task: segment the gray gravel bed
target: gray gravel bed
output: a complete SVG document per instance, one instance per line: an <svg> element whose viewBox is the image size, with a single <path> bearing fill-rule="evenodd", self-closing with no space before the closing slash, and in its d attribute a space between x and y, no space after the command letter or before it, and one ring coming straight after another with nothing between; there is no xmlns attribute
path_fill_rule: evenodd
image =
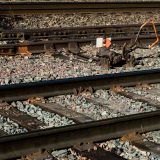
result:
<svg viewBox="0 0 160 160"><path fill-rule="evenodd" d="M45 80L54 79L58 79L70 77L75 77L92 75L105 73L106 69L96 65L95 63L85 63L73 60L68 60L64 61L64 60L57 58L52 57L54 56L37 55L39 56L34 56L30 59L26 59L19 56L15 57L0 57L0 84L11 84L16 83L29 82Z"/></svg>
<svg viewBox="0 0 160 160"><path fill-rule="evenodd" d="M75 123L73 121L68 119L68 118L60 116L57 114L52 113L48 112L45 111L41 109L41 108L28 103L27 101L22 101L24 102L18 101L16 102L12 102L13 107L14 106L18 106L17 107L19 110L24 112L31 116L36 118L46 124L46 126L42 126L41 128L44 128L57 127L70 125Z"/></svg>
<svg viewBox="0 0 160 160"><path fill-rule="evenodd" d="M0 118L0 129L6 132L7 134L12 135L20 133L24 133L28 132L27 129L21 127L16 123L11 120L12 119L2 117L1 115Z"/></svg>
<svg viewBox="0 0 160 160"><path fill-rule="evenodd" d="M149 132L145 134L142 135L148 139L148 140L158 143L160 143L160 131L156 131L152 132Z"/></svg>
<svg viewBox="0 0 160 160"><path fill-rule="evenodd" d="M63 28L64 27L68 27L87 26L98 26L102 25L121 24L126 24L143 23L154 15L155 22L159 23L160 19L159 15L160 11L155 9L154 11L150 12L141 12L143 13L138 12L134 12L128 13L129 12L117 13L113 12L101 13L76 13L70 14L72 13L65 14L67 13L58 14L40 15L23 15L23 20L17 21L12 20L11 25L15 28L31 29L32 28L42 28L59 27Z"/></svg>
<svg viewBox="0 0 160 160"><path fill-rule="evenodd" d="M54 97L50 97L47 102L55 102L61 104L61 105L86 115L94 119L99 120L109 118L116 117L143 112L147 112L151 111L156 110L156 108L151 106L149 106L141 102L135 102L134 100L126 98L122 96L116 94L112 92L110 92L106 90L97 90L91 97L96 100L101 99L99 100L104 102L103 106L98 104L91 103L86 101L85 96L77 96L71 95Z"/></svg>
<svg viewBox="0 0 160 160"><path fill-rule="evenodd" d="M129 160L142 160L140 159L145 160L159 160L160 157L159 157L156 155L152 153L140 150L134 146L133 146L127 142L123 142L119 139L115 139L117 140L112 140L104 142L99 144L99 146L107 150L108 151L112 151L121 156ZM155 133L153 132L151 132L150 135L155 136ZM160 141L159 142L160 144Z"/></svg>
<svg viewBox="0 0 160 160"><path fill-rule="evenodd" d="M65 117L60 116L56 114L47 112L42 110L40 107L35 107L34 105L30 104L26 101L23 102L19 101L15 101L17 102L12 102L11 106L12 105L16 107L21 111L22 111L33 117L34 117L41 121L45 124L46 124L45 126L41 126L42 129L53 127L57 127L69 125L74 124L74 122ZM0 128L9 134L15 134L28 132L28 130L22 127L15 122L9 119L10 118L5 118L1 116L0 117Z"/></svg>
<svg viewBox="0 0 160 160"><path fill-rule="evenodd" d="M137 94L142 95L147 98L154 99L152 100L160 101L160 96L155 94L149 93L146 91L150 89L144 90L146 89L136 88L135 87L133 88L131 87L127 89L127 90Z"/></svg>
<svg viewBox="0 0 160 160"><path fill-rule="evenodd" d="M100 66L94 62L90 61L86 62L79 61L75 61L75 60L72 55L70 60L65 60L53 57L52 55L41 54L39 55L34 55L30 58L18 56L12 57L0 57L0 83L1 85L8 84L20 83L37 81L58 79L72 77L76 77L93 75L122 72L129 71L143 70L147 69L160 68L160 57L158 57L160 51L159 47L155 47L151 50L138 49L133 52L133 53L137 58L143 56L152 56L152 58L146 58L141 60L139 65L138 65L134 67L130 67L126 68L125 66L112 69L102 66ZM82 48L86 51L86 54L93 56L96 54L95 51L95 47L90 45ZM65 52L63 48L61 53L65 54Z"/></svg>

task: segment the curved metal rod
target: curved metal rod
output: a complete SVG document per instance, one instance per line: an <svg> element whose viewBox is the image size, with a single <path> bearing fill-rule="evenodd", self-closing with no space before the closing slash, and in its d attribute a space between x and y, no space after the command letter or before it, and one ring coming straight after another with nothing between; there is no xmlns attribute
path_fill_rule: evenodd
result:
<svg viewBox="0 0 160 160"><path fill-rule="evenodd" d="M136 43L139 37L141 31L143 27L149 23L153 23L152 24L156 37L156 41L154 42L150 45L147 47L150 49L154 46L159 42L159 39L156 27L154 21L154 19L152 18L150 19L143 24L140 28L137 35L135 40L132 46L134 46Z"/></svg>

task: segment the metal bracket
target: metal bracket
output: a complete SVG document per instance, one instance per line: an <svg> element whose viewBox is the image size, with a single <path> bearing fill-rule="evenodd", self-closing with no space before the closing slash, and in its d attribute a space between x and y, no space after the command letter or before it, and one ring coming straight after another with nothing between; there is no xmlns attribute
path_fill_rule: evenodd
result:
<svg viewBox="0 0 160 160"><path fill-rule="evenodd" d="M132 41L131 44L127 46L126 42L123 46L122 53L124 56L131 52L137 48L138 48L140 47L136 47L138 46L136 45L141 32L143 27L146 26L146 25L151 23L153 27L156 38L156 41L154 42L150 45L147 47L150 49L154 46L159 42L159 38L156 27L154 21L154 20L155 19L151 18L143 24L142 25L139 30L135 39L133 43Z"/></svg>

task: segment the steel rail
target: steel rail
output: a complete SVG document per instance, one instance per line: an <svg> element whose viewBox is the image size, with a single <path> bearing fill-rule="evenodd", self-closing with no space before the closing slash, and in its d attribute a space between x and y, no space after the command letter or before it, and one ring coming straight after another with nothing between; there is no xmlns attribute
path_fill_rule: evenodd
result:
<svg viewBox="0 0 160 160"><path fill-rule="evenodd" d="M40 96L45 97L53 96L57 95L68 94L73 93L80 88L84 89L91 88L94 90L101 89L108 89L114 86L132 86L136 85L140 83L159 83L160 81L160 69L154 69L152 70L134 71L130 72L126 72L110 74L97 75L91 76L74 78L70 78L54 80L35 82L17 84L5 85L0 86L0 101L11 101L28 99L28 98Z"/></svg>
<svg viewBox="0 0 160 160"><path fill-rule="evenodd" d="M90 44L94 44L95 46L96 40L95 38L79 38L67 39L67 38L64 40L57 40L59 39L46 41L40 40L42 41L34 42L30 41L21 43L8 44L0 45L0 55L10 55L12 56L17 55L22 53L20 51L19 53L19 48L22 47L27 47L27 49L30 53L35 54L50 52L50 53L54 53L54 49L55 50L59 48L65 48L71 50L69 48L69 43L76 43L77 46L85 45ZM133 38L132 36L127 36L129 37L118 37L112 38L112 44L115 44L120 47L126 43L130 43ZM153 35L149 36L142 36L144 35L140 36L139 35L139 39L138 44L146 46L146 45L154 42L156 38L157 37ZM74 48L73 46L72 48ZM160 36L159 37L160 39Z"/></svg>
<svg viewBox="0 0 160 160"><path fill-rule="evenodd" d="M10 14L27 14L32 13L36 14L43 13L48 13L67 12L96 12L117 11L136 11L142 11L143 9L148 11L148 10L152 11L153 9L160 8L160 2L158 1L150 1L146 2L142 1L128 2L130 1L122 2L117 2L110 1L106 2L0 2L0 13L1 15Z"/></svg>
<svg viewBox="0 0 160 160"><path fill-rule="evenodd" d="M127 25L113 25L99 26L95 26L75 27L71 27L57 28L59 27L52 28L32 29L12 29L6 30L1 29L0 32L0 40L4 40L17 39L21 40L22 38L25 40L29 40L34 38L32 37L43 38L49 38L47 39L56 38L74 37L78 37L82 36L84 37L93 36L105 36L105 35L109 37L124 37L124 35L129 36L135 36L139 31L140 26L141 28L141 24L129 24ZM142 30L140 35L147 35L154 34L154 32L152 24L148 24ZM158 23L156 23L157 33L160 33L160 24Z"/></svg>
<svg viewBox="0 0 160 160"><path fill-rule="evenodd" d="M30 52L35 53L41 53L46 51L50 49L55 49L58 47L68 48L68 44L73 42L78 44L81 45L87 44L90 43L95 44L96 42L96 38L65 38L63 39L59 39L51 40L45 41L47 40L40 40L36 42L37 41L27 41L20 43L2 44L0 46L0 51L2 51L0 54L8 54L8 50L6 49L10 49L9 53L10 52L14 53L12 54L14 55L18 54L18 48L21 47L27 47ZM127 37L113 37L112 39L112 43L118 45L122 45L126 42L130 43L129 42L133 39L133 36L129 36ZM139 42L141 45L143 44L147 45L146 44L153 42L156 38L156 36L155 35L151 35L147 36L141 35L143 36L139 36ZM159 37L160 39L160 36Z"/></svg>
<svg viewBox="0 0 160 160"><path fill-rule="evenodd" d="M121 44L125 42L130 42L130 40L134 38L137 34L141 25L139 24L132 24L128 25L120 25L98 26L94 27L92 26L82 27L58 28L41 29L17 30L1 30L0 35L0 41L4 41L6 43L0 45L0 48L1 54L8 54L8 50L10 50L10 54L14 55L18 52L18 48L23 46L25 47L27 46L29 51L32 53L39 53L46 52L47 49L55 49L57 44L61 46L62 45L67 48L69 43L73 42L77 42L78 44L95 43L96 38L100 36L103 37L112 37L112 42L116 44ZM142 31L139 37L139 41L141 42L148 43L152 41L156 38L153 29L152 25L147 25ZM158 34L160 33L159 26L158 22L156 25ZM20 43L20 40L25 40L25 42Z"/></svg>
<svg viewBox="0 0 160 160"><path fill-rule="evenodd" d="M155 112L142 113L109 119L81 124L63 127L58 128L54 128L38 131L22 134L12 136L0 137L0 159L4 159L17 157L31 152L38 151L41 149L59 149L71 147L76 144L79 144L83 142L97 142L117 138L121 137L132 132L138 132L142 133L146 132L160 129L160 111L153 111Z"/></svg>

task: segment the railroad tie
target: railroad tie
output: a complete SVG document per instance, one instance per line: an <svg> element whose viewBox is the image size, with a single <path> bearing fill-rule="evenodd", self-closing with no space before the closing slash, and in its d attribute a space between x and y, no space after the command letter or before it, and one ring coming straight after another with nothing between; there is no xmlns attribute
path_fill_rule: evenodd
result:
<svg viewBox="0 0 160 160"><path fill-rule="evenodd" d="M125 159L115 154L105 150L102 148L96 146L98 145L90 143L87 147L86 149L86 143L84 143L83 146L79 145L75 145L73 148L74 151L79 155L88 159L93 160L103 160L101 159L110 160L125 160ZM55 103L51 103L47 104L38 102L33 102L33 106L34 105L41 107L43 110L48 111L50 112L59 114L73 120L74 122L79 123L84 123L93 121L95 120L87 116L62 106L59 104ZM89 153L88 151L89 149Z"/></svg>
<svg viewBox="0 0 160 160"><path fill-rule="evenodd" d="M9 118L21 126L25 128L30 131L40 129L40 127L44 125L42 122L35 118L23 112L18 110L17 108L13 106L8 104L9 103L1 103L0 106L0 115L4 117Z"/></svg>

